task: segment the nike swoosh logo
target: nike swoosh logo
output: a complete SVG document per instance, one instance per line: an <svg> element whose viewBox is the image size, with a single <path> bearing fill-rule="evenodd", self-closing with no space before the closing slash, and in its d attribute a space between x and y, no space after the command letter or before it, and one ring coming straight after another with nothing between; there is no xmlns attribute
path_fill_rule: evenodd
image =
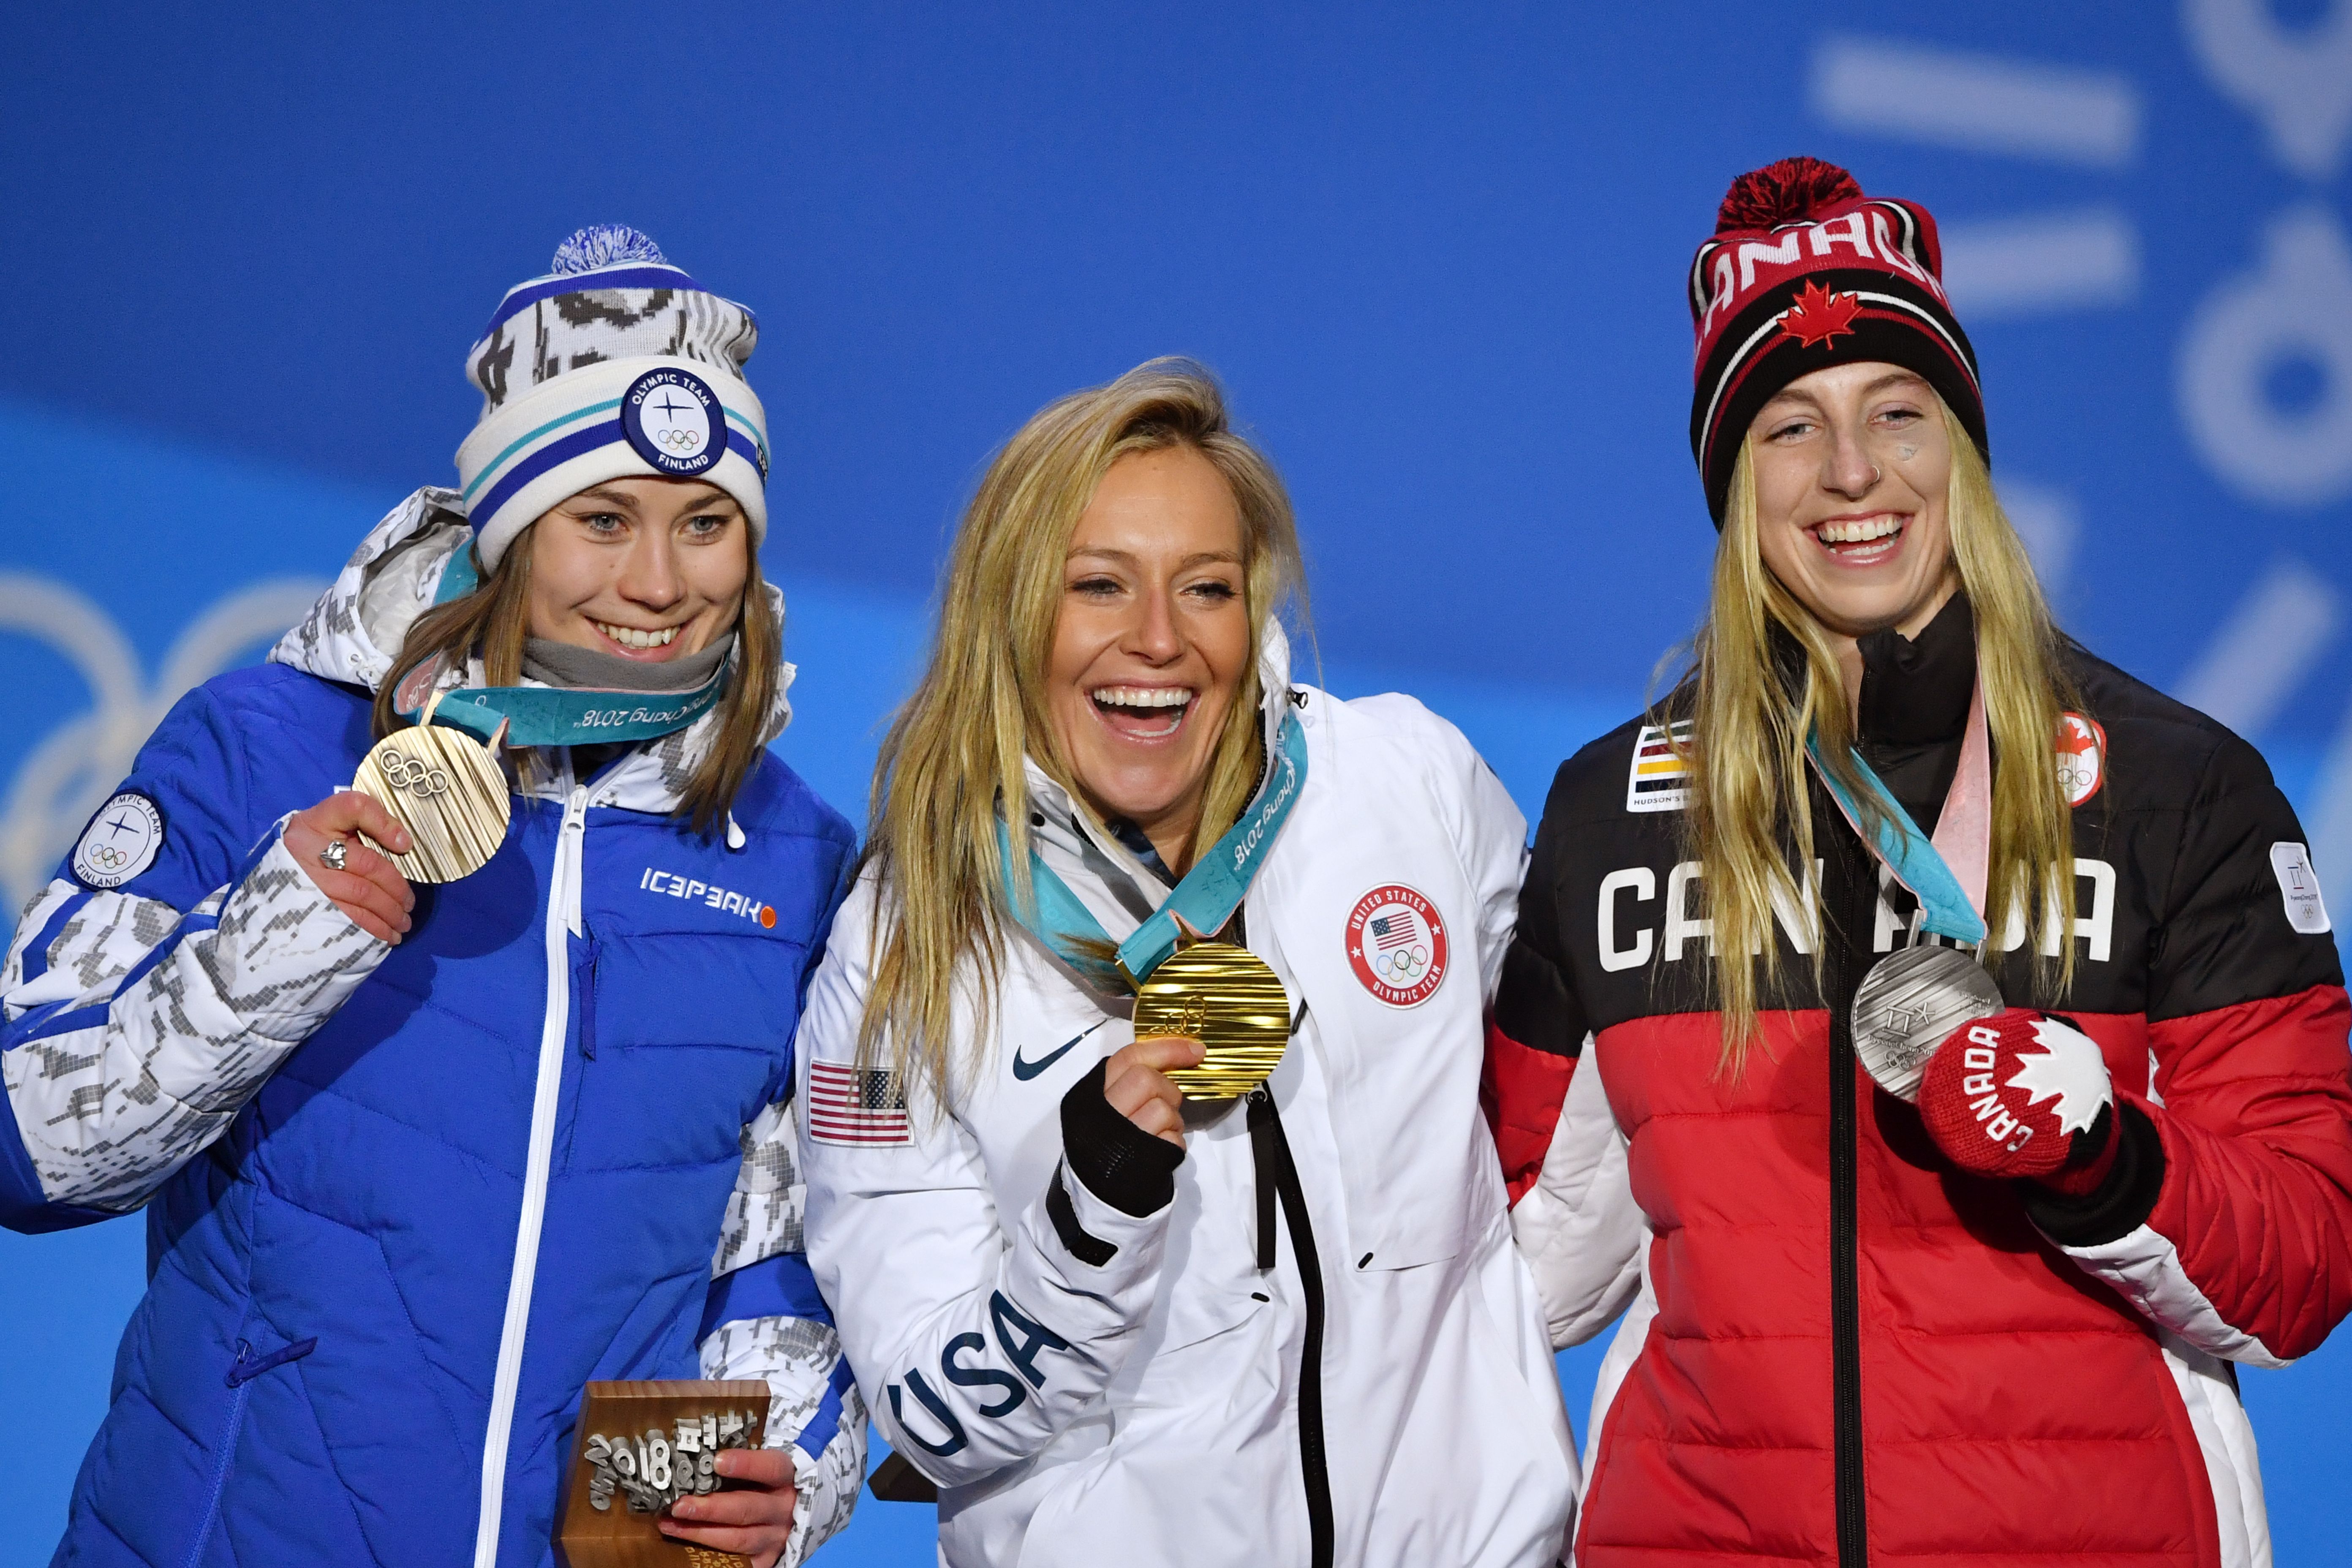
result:
<svg viewBox="0 0 2352 1568"><path fill-rule="evenodd" d="M1072 1038L1045 1057L1033 1061L1024 1059L1017 1046L1012 1069L1016 1079L1025 1082L1033 1079L1048 1069L1061 1058L1109 1020L1105 1018Z"/></svg>

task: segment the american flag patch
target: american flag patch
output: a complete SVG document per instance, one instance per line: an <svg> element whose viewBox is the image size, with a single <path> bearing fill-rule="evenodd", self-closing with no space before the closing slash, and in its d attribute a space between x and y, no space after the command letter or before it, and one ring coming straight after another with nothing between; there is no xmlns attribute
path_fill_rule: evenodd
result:
<svg viewBox="0 0 2352 1568"><path fill-rule="evenodd" d="M1375 918L1367 922L1367 928L1374 938L1378 951L1386 952L1413 942L1418 936L1417 925L1410 912L1401 909L1389 914Z"/></svg>
<svg viewBox="0 0 2352 1568"><path fill-rule="evenodd" d="M908 1144L910 1140L908 1117L903 1088L896 1071L816 1061L811 1064L808 1095L808 1123L812 1138L817 1142L856 1147Z"/></svg>
<svg viewBox="0 0 2352 1568"><path fill-rule="evenodd" d="M1685 757L1675 754L1675 742L1687 749L1695 728L1691 720L1675 721L1670 738L1666 729L1644 724L1638 732L1629 775L1626 808L1629 812L1655 812L1685 809L1689 798L1688 768Z"/></svg>

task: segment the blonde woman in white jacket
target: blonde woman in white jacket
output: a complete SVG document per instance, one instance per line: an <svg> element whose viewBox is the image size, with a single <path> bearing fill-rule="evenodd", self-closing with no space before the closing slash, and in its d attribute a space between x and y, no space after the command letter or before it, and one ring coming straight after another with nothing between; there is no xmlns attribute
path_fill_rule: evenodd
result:
<svg viewBox="0 0 2352 1568"><path fill-rule="evenodd" d="M1478 1088L1484 1013L1496 986L1524 857L1524 819L1458 731L1402 696L1342 701L1293 680L1276 611L1301 584L1295 527L1278 476L1228 425L1214 382L1184 362L1156 362L1044 409L996 455L956 539L929 670L883 748L866 871L838 918L799 1037L808 1252L869 1405L894 1448L940 1489L940 1555L953 1568L1285 1563L1544 1568L1562 1556L1577 1470L1536 1296L1515 1252ZM1194 1040L1132 1037L1133 994L1109 954L1140 977L1192 933L1247 946L1280 978L1294 1022L1287 1053L1246 1101L1185 1100L1166 1074L1202 1059Z"/></svg>

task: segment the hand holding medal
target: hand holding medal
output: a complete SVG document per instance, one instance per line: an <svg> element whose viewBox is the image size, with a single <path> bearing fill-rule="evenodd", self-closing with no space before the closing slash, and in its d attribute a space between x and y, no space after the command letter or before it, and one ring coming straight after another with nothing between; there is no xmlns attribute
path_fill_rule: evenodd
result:
<svg viewBox="0 0 2352 1568"><path fill-rule="evenodd" d="M1112 1110L1145 1132L1181 1148L1184 1146L1183 1103L1186 1097L1174 1081L1174 1073L1198 1067L1206 1053L1193 1037L1168 1036L1140 1036L1114 1053L1104 1068L1103 1097Z"/></svg>
<svg viewBox="0 0 2352 1568"><path fill-rule="evenodd" d="M392 860L367 846L365 839L404 848L410 844L405 827L377 801L355 791L342 790L289 819L282 834L286 847L311 881L354 922L378 939L396 945L410 928L415 894Z"/></svg>
<svg viewBox="0 0 2352 1568"><path fill-rule="evenodd" d="M415 895L408 884L452 881L479 868L503 843L511 812L507 781L495 758L506 728L501 722L487 746L464 731L430 722L440 694L425 697L416 724L377 742L356 770L353 784L289 819L284 833L287 847L312 881L354 921L380 940L396 944L410 928ZM428 688L437 660L422 667Z"/></svg>

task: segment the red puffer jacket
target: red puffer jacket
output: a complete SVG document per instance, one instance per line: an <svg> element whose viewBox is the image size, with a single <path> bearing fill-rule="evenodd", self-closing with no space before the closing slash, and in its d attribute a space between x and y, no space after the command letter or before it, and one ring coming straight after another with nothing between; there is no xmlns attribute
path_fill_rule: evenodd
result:
<svg viewBox="0 0 2352 1568"><path fill-rule="evenodd" d="M1941 1158L1916 1113L1858 1071L1843 1018L1861 973L1912 926L1910 895L1892 887L1816 790L1825 939L1821 991L1811 979L1815 931L1792 910L1777 929L1787 980L1741 1072L1719 1071L1704 893L1684 839L1680 768L1654 728L1629 723L1561 767L1542 820L1491 1035L1487 1092L1522 1247L1537 1273L1557 1345L1588 1338L1631 1304L1596 1396L1577 1560L1587 1568L1753 1556L1837 1564L1960 1564L2063 1556L2071 1563L2241 1564L2269 1561L2259 1479L2231 1362L2275 1367L2316 1347L2352 1302L2352 1115L2346 990L2301 830L2256 752L2220 726L2074 648L2068 655L2094 724L2069 727L2078 902L2075 980L2063 1010L2100 1043L2116 1082L2124 1135L2113 1176L2086 1200L1964 1175ZM1974 665L1965 607L1911 643L1865 639L1864 752L1925 826L1949 779ZM2012 1003L2035 997L2032 957L2013 932L1995 973Z"/></svg>

